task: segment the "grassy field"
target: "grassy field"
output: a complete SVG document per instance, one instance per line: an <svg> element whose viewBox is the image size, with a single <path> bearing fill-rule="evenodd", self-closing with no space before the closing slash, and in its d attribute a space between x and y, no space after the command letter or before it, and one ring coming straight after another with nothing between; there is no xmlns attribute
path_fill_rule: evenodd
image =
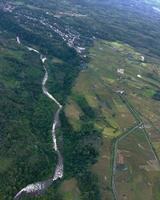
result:
<svg viewBox="0 0 160 200"><path fill-rule="evenodd" d="M60 193L64 194L63 195L63 200L78 200L82 199L80 197L80 192L77 186L76 180L74 179L69 179L71 180L67 180L62 183L60 187Z"/></svg>

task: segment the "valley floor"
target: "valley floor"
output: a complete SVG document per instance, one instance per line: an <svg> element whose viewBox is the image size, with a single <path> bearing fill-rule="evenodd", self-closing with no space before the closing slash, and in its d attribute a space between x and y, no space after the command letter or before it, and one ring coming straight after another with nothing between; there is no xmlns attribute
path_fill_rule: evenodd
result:
<svg viewBox="0 0 160 200"><path fill-rule="evenodd" d="M109 42L101 40L96 42L89 52L90 61L87 68L81 71L72 89L72 93L69 97L65 109L65 113L75 131L81 130L84 116L88 117L90 121L94 124L94 127L103 133L102 144L98 147L100 151L98 160L90 170L98 176L98 183L102 199L116 199L123 200L128 199L132 200L143 199L145 194L145 200L158 199L160 195L159 189L160 165L159 161L160 129L159 119L160 114L159 105L159 101L154 100L154 95L159 88L160 60L153 57L146 57L138 52L130 46L117 42ZM94 144L96 149L99 144ZM79 100L81 98L81 104Z"/></svg>

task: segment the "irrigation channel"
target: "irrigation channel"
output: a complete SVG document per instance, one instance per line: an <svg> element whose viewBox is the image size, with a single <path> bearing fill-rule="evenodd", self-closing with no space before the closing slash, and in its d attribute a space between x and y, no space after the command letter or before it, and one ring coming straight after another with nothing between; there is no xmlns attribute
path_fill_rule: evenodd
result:
<svg viewBox="0 0 160 200"><path fill-rule="evenodd" d="M53 95L49 93L46 87L46 85L48 78L48 73L47 69L45 65L45 61L48 59L44 56L37 50L31 47L25 46L28 51L31 51L37 53L40 57L41 62L44 70L45 72L44 77L42 81L42 90L44 94L45 95L53 101L58 107L58 108L55 114L54 118L51 132L52 134L53 150L56 151L58 158L58 160L53 177L47 180L30 184L23 188L15 195L14 200L17 200L21 198L23 196L21 195L28 194L35 195L39 194L43 192L51 186L57 179L61 179L63 176L63 158L58 148L57 144L56 133L56 129L59 123L59 116L61 109L62 111L62 106ZM17 38L17 42L20 46L21 42L18 36Z"/></svg>

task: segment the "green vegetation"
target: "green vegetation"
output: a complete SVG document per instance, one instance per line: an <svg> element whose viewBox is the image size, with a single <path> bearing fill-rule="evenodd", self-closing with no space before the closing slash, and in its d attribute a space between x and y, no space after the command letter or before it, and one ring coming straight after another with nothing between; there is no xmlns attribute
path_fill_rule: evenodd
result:
<svg viewBox="0 0 160 200"><path fill-rule="evenodd" d="M0 60L0 86L1 94L0 107L1 111L0 115L1 125L1 132L0 141L1 145L0 150L0 164L1 162L0 173L1 180L0 189L0 196L7 200L12 199L18 191L28 184L46 179L51 177L57 160L56 154L53 151L52 146L51 129L53 121L54 111L57 109L55 104L43 95L41 87L41 82L44 75L44 71L38 56L32 52L28 52L22 45L17 45L15 40L11 39L10 36L5 37L2 33L0 36L1 43L0 44L0 53L1 51ZM71 62L65 60L62 53L61 58L63 64L63 68L59 73L59 68L62 64L58 63L53 65L52 61L48 62L47 67L51 76L56 78L49 80L48 85L50 91L55 93L55 96L59 97L60 101L63 102L65 97L68 93L75 75L78 73L79 69L75 67L73 58ZM53 192L52 189L42 197L36 197L40 199L42 198L49 199ZM77 65L78 65L79 60L78 56L74 55ZM56 193L55 198L56 199L60 198L58 193ZM58 81L58 76L61 76L61 82ZM65 52L70 52L69 47ZM34 39L34 35L30 38ZM70 76L66 75L70 72ZM25 197L30 199L32 197ZM47 49L47 42L46 44L45 43Z"/></svg>
<svg viewBox="0 0 160 200"><path fill-rule="evenodd" d="M160 128L159 119L160 114L159 105L160 75L160 40L159 13L152 8L155 4L149 4L145 1L131 0L92 0L70 1L26 0L12 1L4 0L0 5L0 89L1 93L0 106L0 181L0 199L11 200L18 191L28 184L52 177L57 161L57 157L52 147L51 129L54 115L57 106L42 94L41 82L44 75L44 71L38 55L25 49L24 45L32 47L38 50L47 57L46 65L49 75L47 85L49 92L53 94L64 107L60 117L61 121L61 127L57 132L58 144L64 158L64 178L55 182L45 193L35 196L26 196L21 199L54 200L114 200L114 191L112 183L113 176L114 145L118 139L122 138L118 146L118 151L114 153L118 158L120 150L125 161L119 165L116 171L116 190L124 200L126 196L132 199L148 199L159 200L159 165L155 161L153 154L160 156L160 137L159 132ZM122 137L140 122L145 128L145 132L138 127L133 133ZM86 50L79 53L74 49L85 46ZM22 44L19 44L15 41L18 35Z"/></svg>
<svg viewBox="0 0 160 200"><path fill-rule="evenodd" d="M80 192L77 186L77 183L75 179L73 178L68 180L67 180L62 183L60 187L60 191L63 195L63 199L66 200L70 199L71 200L79 200L81 199L80 194Z"/></svg>
<svg viewBox="0 0 160 200"><path fill-rule="evenodd" d="M1 95L2 93L0 104L1 112L0 116L2 125L1 128L1 145L0 150L1 160L0 177L1 175L0 195L6 199L11 199L18 190L27 184L38 180L36 179L42 180L52 174L51 170L55 164L56 157L52 150L50 128L52 124L53 111L55 110L55 106L52 105L50 101L43 96L41 90L41 79L43 75L43 71L38 56L29 53L22 49L17 49L14 43L14 49L3 46L3 51L1 51L0 60L1 78L0 82L1 88ZM7 38L4 42L10 42Z"/></svg>
<svg viewBox="0 0 160 200"><path fill-rule="evenodd" d="M153 99L160 101L160 91L158 91L153 95Z"/></svg>
<svg viewBox="0 0 160 200"><path fill-rule="evenodd" d="M99 189L98 189L96 176L88 170L97 160L98 154L98 147L100 146L101 140L101 135L99 131L95 128L94 128L92 120L92 116L88 115L87 114L87 118L84 118L85 115L81 116L81 127L80 131L75 131L68 122L67 118L65 117L64 112L61 116L62 130L63 134L63 138L65 141L63 149L64 160L65 170L65 175L67 178L72 177L70 178L74 177L77 179L77 183L79 188L81 192L82 199L100 199ZM92 110L87 104L85 100L84 100L80 103L82 107L83 108L84 108L91 111ZM79 96L77 100L81 99Z"/></svg>

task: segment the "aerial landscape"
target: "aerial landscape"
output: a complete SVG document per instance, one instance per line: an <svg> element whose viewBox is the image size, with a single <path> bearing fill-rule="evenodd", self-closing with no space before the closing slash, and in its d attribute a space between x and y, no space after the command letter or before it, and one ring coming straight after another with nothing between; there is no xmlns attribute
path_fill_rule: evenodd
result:
<svg viewBox="0 0 160 200"><path fill-rule="evenodd" d="M160 200L160 194L160 0L0 0L0 90L1 94L0 105L0 200L144 200Z"/></svg>

